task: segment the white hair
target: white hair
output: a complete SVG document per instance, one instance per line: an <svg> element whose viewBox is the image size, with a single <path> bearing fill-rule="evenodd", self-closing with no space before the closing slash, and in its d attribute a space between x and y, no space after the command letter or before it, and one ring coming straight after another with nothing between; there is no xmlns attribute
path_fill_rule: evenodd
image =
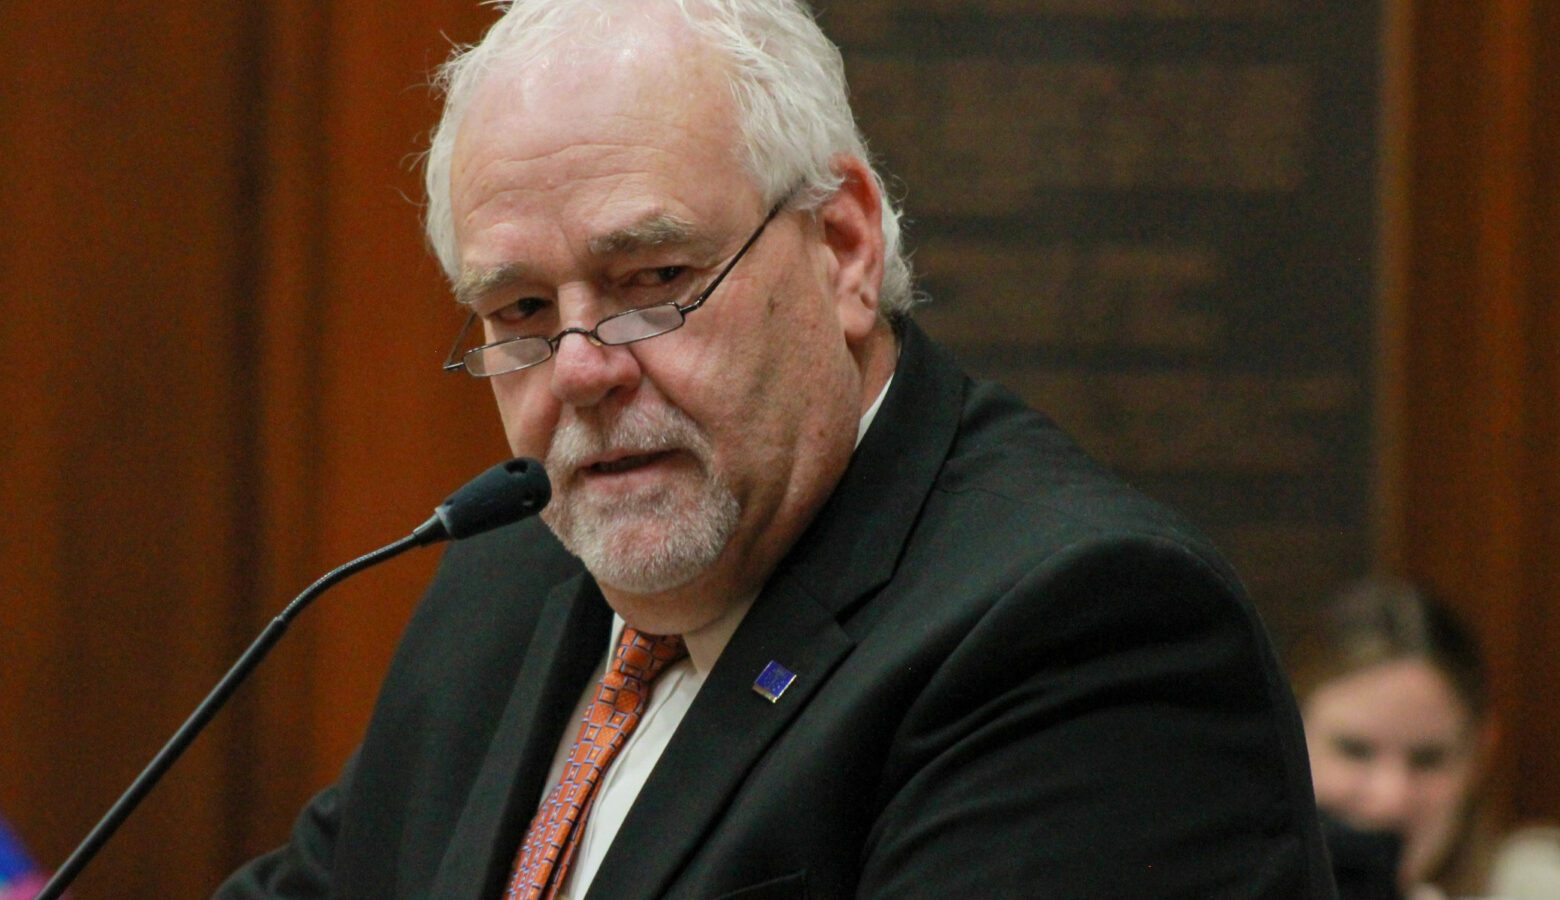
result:
<svg viewBox="0 0 1560 900"><path fill-rule="evenodd" d="M842 180L831 161L841 153L871 163L849 105L842 58L801 0L656 0L680 11L692 32L725 58L729 67L729 87L738 111L744 163L767 206L777 202L797 185L796 203L804 208L816 208L837 191ZM452 283L459 277L459 261L451 201L451 163L457 132L475 90L498 63L517 64L536 59L561 39L607 43L611 7L643 8L650 0L513 0L497 3L504 13L478 44L457 50L436 74L435 85L445 96L444 112L432 135L425 171L428 200L425 227L429 244ZM884 316L901 315L913 305L910 264L901 242L900 217L874 168L882 204L885 269L879 300Z"/></svg>

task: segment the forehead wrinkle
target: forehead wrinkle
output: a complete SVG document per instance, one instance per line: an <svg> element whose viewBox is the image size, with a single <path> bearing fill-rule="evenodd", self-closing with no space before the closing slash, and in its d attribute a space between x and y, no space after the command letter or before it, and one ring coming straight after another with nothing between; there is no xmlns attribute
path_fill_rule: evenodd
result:
<svg viewBox="0 0 1560 900"><path fill-rule="evenodd" d="M666 246L700 243L698 229L691 223L673 214L661 212L652 214L633 224L591 238L588 243L589 253L598 257L629 253Z"/></svg>

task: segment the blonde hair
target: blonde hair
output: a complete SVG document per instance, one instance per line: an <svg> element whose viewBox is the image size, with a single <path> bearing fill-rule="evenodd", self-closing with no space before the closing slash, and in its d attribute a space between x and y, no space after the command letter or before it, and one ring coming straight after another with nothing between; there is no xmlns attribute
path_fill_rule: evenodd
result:
<svg viewBox="0 0 1560 900"><path fill-rule="evenodd" d="M1485 669L1476 639L1450 609L1421 588L1401 577L1373 576L1351 583L1319 607L1300 628L1287 653L1294 691L1302 701L1321 685L1381 663L1407 659L1422 660L1444 676L1474 721L1482 719L1490 710Z"/></svg>

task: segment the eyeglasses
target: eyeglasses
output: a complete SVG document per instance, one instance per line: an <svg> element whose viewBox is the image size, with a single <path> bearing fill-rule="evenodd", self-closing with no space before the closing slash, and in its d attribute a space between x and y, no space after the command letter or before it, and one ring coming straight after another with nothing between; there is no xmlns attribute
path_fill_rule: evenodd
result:
<svg viewBox="0 0 1560 900"><path fill-rule="evenodd" d="M688 315L703 305L789 201L790 193L771 209L758 227L707 287L695 298L685 305L671 301L619 312L601 320L591 329L568 327L551 338L539 336L522 336L486 344L461 352L460 347L479 316L474 312L468 317L443 364L443 370L450 372L463 370L473 377L491 377L511 373L539 365L552 357L564 337L570 334L580 334L596 346L618 346L644 340L674 331L683 325Z"/></svg>

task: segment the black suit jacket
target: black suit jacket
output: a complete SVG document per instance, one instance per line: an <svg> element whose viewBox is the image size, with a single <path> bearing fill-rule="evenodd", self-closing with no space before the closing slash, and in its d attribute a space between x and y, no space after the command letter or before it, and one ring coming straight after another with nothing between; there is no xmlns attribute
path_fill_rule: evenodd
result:
<svg viewBox="0 0 1560 900"><path fill-rule="evenodd" d="M1099 898L1332 897L1297 713L1258 618L1224 561L1182 521L1098 468L1052 424L997 386L969 381L914 325L906 325L895 383L835 493L772 577L725 649L635 803L590 889L589 898ZM220 897L497 898L521 836L544 791L549 763L587 678L605 648L611 615L593 581L534 520L453 546L405 635L363 743L340 778L301 815L289 845L234 875ZM772 659L799 675L773 704L751 688Z"/></svg>

